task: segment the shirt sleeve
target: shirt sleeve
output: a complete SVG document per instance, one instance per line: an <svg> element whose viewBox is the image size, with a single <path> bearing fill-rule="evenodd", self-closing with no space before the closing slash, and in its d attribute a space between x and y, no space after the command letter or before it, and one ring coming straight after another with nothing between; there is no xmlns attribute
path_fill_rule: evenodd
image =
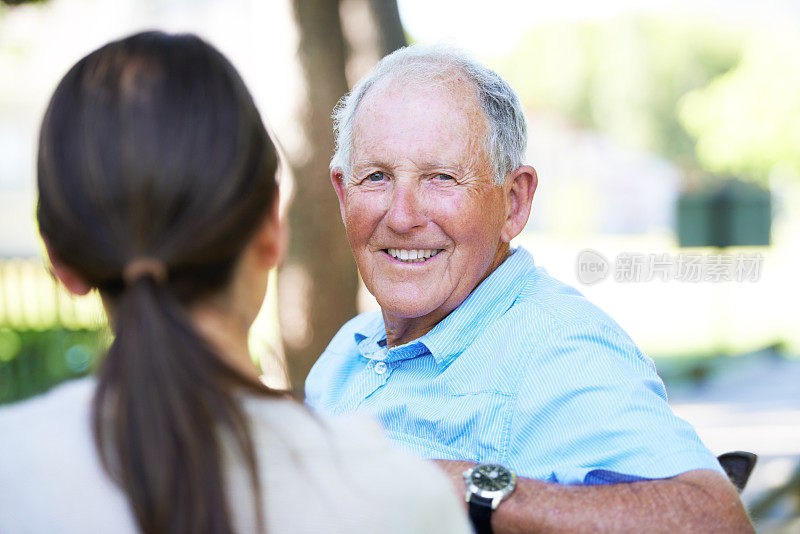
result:
<svg viewBox="0 0 800 534"><path fill-rule="evenodd" d="M723 472L715 457L702 443L691 425L674 415L667 402L665 389L652 361L644 355L626 335L608 324L570 324L552 333L547 342L533 352L523 374L516 406L510 423L509 463L537 478L568 484L598 484L670 477L695 469L710 469Z"/></svg>

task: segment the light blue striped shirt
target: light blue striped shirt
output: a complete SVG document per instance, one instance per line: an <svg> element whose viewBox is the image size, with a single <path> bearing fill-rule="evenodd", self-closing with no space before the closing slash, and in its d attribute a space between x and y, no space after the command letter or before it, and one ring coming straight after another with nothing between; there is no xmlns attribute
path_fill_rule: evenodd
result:
<svg viewBox="0 0 800 534"><path fill-rule="evenodd" d="M667 403L666 392L652 361L641 352L617 324L574 289L550 277L523 248L519 248L453 311L427 334L407 344L387 349L384 323L380 312L361 314L343 326L313 368L306 382L306 403L319 413L332 415L366 411L378 419L394 443L420 457L502 463L522 476L563 483L597 484L642 478L666 478L700 467L722 471L715 457L705 448L690 425L673 414Z"/></svg>

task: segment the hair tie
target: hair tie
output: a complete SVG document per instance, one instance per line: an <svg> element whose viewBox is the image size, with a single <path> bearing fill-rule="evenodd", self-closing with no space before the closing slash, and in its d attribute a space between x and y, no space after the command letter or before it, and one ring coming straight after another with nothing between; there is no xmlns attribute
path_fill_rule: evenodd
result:
<svg viewBox="0 0 800 534"><path fill-rule="evenodd" d="M159 284L164 285L167 280L167 270L163 262L155 258L147 257L140 257L133 260L125 267L122 274L122 278L125 283L129 285L144 277L150 277Z"/></svg>

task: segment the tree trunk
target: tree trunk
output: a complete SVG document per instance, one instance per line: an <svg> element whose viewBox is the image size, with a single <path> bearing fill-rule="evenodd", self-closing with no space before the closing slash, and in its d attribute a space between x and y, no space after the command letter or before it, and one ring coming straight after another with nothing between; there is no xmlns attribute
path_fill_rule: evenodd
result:
<svg viewBox="0 0 800 534"><path fill-rule="evenodd" d="M405 34L401 21L396 0L369 0L370 8L372 12L373 18L378 29L379 41L379 46L381 50L381 57L407 45Z"/></svg>
<svg viewBox="0 0 800 534"><path fill-rule="evenodd" d="M342 224L337 200L329 179L328 164L334 150L331 113L338 100L348 89L345 74L345 47L339 12L339 2L334 0L293 0L292 4L300 35L299 58L308 91L302 125L309 148L308 157L291 163L295 179L295 197L289 214L291 243L287 259L278 278L281 326L289 378L294 394L302 398L304 381L310 369L341 325L356 314L357 272Z"/></svg>

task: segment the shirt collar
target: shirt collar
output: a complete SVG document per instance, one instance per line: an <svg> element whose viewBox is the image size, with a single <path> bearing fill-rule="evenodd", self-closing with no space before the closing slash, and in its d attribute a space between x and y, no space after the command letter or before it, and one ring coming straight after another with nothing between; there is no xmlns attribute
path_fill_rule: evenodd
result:
<svg viewBox="0 0 800 534"><path fill-rule="evenodd" d="M387 348L385 324L382 315L379 311L372 320L368 320L353 334L358 349L362 356L368 359L390 362L412 358L429 353L428 348L417 339L403 345Z"/></svg>
<svg viewBox="0 0 800 534"><path fill-rule="evenodd" d="M527 273L535 268L533 257L523 247L517 247L504 262L473 290L466 300L419 340L426 345L439 365L447 365L473 343L479 334L512 306L522 288L520 281Z"/></svg>
<svg viewBox="0 0 800 534"><path fill-rule="evenodd" d="M447 365L458 355L462 353L489 324L511 307L522 287L518 280L535 267L532 256L522 246L512 251L511 255L493 272L454 310L429 332L418 339L387 350L385 326L381 314L377 314L377 320L368 322L354 336L360 352L365 358L392 361L411 358L430 352L438 365Z"/></svg>

